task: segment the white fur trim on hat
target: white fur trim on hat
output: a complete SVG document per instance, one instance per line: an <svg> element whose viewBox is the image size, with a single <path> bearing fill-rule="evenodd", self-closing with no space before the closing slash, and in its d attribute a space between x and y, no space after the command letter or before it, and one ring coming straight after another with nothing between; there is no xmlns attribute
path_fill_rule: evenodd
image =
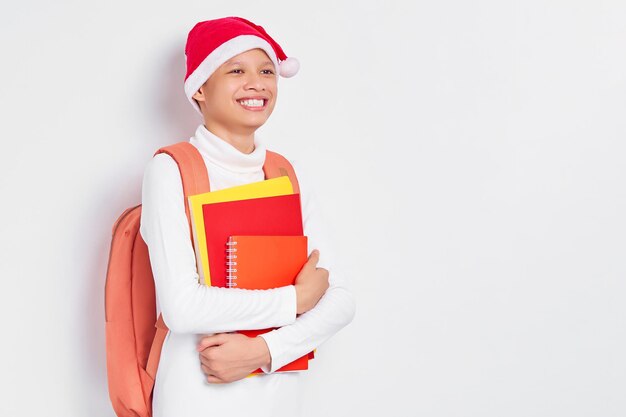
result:
<svg viewBox="0 0 626 417"><path fill-rule="evenodd" d="M206 81L216 69L231 58L250 49L260 48L264 50L273 62L277 71L281 70L275 53L272 47L266 40L254 35L240 35L225 42L211 52L188 77L184 84L184 91L189 101L197 112L202 115L201 109L192 97Z"/></svg>

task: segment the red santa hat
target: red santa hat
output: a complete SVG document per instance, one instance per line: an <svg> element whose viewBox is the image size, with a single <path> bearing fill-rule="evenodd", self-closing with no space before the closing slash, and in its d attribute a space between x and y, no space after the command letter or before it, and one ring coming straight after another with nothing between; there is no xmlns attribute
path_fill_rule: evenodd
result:
<svg viewBox="0 0 626 417"><path fill-rule="evenodd" d="M185 49L185 56L187 68L184 84L185 94L196 111L202 115L200 108L197 103L192 97L216 69L229 59L245 51L257 48L264 50L273 62L280 76L288 78L293 76L299 71L299 61L293 57L287 57L281 47L267 33L262 26L257 25L243 18L233 16L199 22L189 32Z"/></svg>

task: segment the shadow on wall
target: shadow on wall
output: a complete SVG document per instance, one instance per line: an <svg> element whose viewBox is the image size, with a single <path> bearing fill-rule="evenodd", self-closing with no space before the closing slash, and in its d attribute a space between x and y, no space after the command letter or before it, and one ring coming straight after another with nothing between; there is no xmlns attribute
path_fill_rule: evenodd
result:
<svg viewBox="0 0 626 417"><path fill-rule="evenodd" d="M119 156L118 166L124 167L123 170L112 170L102 173L102 177L94 182L98 188L97 200L86 202L84 216L76 221L75 241L78 249L75 253L90 253L92 258L80 261L84 266L83 274L89 281L82 299L84 316L79 320L82 345L75 348L78 367L81 371L84 389L76 399L77 415L115 416L109 400L106 366L106 356L104 292L113 224L125 209L141 203L141 186L145 165L158 148L165 145L188 139L203 120L193 109L184 94L184 77L186 72L183 39L162 48L164 55L149 57L145 61L146 75L130 85L136 85L134 97L138 97L144 106L137 106L136 124L130 126L129 136L144 131L136 141L129 141L128 153ZM90 250L85 250L85 230L91 231Z"/></svg>
<svg viewBox="0 0 626 417"><path fill-rule="evenodd" d="M156 143L165 145L187 139L192 135L199 124L203 122L202 116L195 111L185 95L184 86L186 67L184 52L184 42L178 40L169 47L167 58L162 61L160 67L154 68L154 65L146 69L152 76L138 81L138 88L142 88L137 94L142 97L150 97L147 110L149 114L148 119L158 122L159 132L156 137L149 137L145 138L149 146Z"/></svg>

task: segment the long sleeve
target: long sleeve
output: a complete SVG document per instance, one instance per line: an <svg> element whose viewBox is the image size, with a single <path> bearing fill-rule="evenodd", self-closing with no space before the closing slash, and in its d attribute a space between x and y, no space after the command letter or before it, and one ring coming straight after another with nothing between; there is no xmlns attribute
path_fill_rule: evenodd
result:
<svg viewBox="0 0 626 417"><path fill-rule="evenodd" d="M260 329L287 325L295 321L297 303L294 285L267 290L251 290L230 288L208 287L200 283L184 205L184 197L181 178L176 162L167 154L158 154L151 159L145 168L142 187L142 207L140 232L148 247L158 301L164 321L172 332L187 333L210 333L227 332L242 329Z"/></svg>
<svg viewBox="0 0 626 417"><path fill-rule="evenodd" d="M327 269L329 273L329 287L325 293L314 308L297 317L295 322L259 336L264 338L267 343L271 357L271 367L267 366L260 368L266 373L272 373L286 364L300 357L316 348L352 321L355 314L356 308L354 297L349 289L347 279L333 258L335 252L327 235L321 214L316 207L316 194L308 180L309 176L295 161L291 161L297 176L301 193L303 212L304 234L309 238L309 254L314 249L319 249L320 255L317 267Z"/></svg>

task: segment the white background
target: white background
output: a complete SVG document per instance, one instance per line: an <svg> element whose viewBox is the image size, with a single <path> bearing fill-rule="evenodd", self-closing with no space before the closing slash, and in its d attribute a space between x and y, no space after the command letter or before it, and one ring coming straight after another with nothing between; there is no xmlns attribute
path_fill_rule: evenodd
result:
<svg viewBox="0 0 626 417"><path fill-rule="evenodd" d="M243 16L263 26L301 66L298 76L280 81L278 105L262 132L270 148L300 161L316 174L313 180L358 304L355 320L321 347L307 377L306 416L626 416L625 190L626 78L626 3L619 1L367 1L339 2L177 1L92 2L61 0L3 3L0 10L1 81L0 252L0 313L3 320L0 353L0 416L113 416L106 388L103 290L112 224L124 209L139 203L143 169L157 147L188 139L201 121L183 96L184 46L188 32L197 21L232 15Z"/></svg>

